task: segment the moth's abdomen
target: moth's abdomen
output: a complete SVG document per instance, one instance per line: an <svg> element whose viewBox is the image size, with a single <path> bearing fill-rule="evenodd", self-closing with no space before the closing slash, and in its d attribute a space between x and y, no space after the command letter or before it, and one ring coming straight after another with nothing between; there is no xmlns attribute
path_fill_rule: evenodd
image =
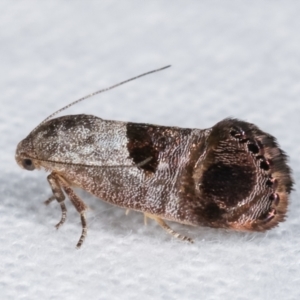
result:
<svg viewBox="0 0 300 300"><path fill-rule="evenodd" d="M286 163L286 155L279 148L274 137L265 133L252 124L232 119L225 119L214 126L207 138L206 143L205 155L196 163L193 176L195 187L195 199L198 203L191 214L192 222L214 227L227 227L239 230L255 230L262 231L273 227L285 218L289 196L292 186L291 172Z"/></svg>

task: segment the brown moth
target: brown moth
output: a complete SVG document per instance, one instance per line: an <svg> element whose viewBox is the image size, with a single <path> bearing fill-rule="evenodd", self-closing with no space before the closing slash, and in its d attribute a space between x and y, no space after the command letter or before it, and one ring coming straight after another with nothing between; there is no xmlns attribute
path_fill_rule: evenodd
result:
<svg viewBox="0 0 300 300"><path fill-rule="evenodd" d="M43 169L51 173L47 177L53 193L46 203L56 200L61 205L62 216L56 227L58 228L66 221L65 193L81 215L82 231L77 247L81 247L87 232L85 213L87 206L74 192L72 187L79 187L107 202L131 210L141 211L147 217L154 219L163 228L175 237L192 242L190 238L181 235L172 230L164 221L167 220L195 226L207 226L217 228L230 228L235 230L266 231L285 219L289 197L293 184L285 153L279 148L275 138L252 124L236 119L226 119L209 128L204 130L105 120L92 115L70 115L54 118L53 116L72 105L92 96L143 76L162 70L167 67L148 72L82 98L70 104L49 116L18 144L15 157L18 164L26 170Z"/></svg>

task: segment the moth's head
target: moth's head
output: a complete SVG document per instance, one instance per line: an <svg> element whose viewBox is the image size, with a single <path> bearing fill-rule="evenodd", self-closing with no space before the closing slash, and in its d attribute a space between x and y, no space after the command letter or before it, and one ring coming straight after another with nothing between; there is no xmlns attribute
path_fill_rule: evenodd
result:
<svg viewBox="0 0 300 300"><path fill-rule="evenodd" d="M37 168L39 168L39 164L37 158L36 160L36 155L33 146L31 134L28 136L20 142L19 143L16 150L15 158L19 166L24 169L31 171Z"/></svg>

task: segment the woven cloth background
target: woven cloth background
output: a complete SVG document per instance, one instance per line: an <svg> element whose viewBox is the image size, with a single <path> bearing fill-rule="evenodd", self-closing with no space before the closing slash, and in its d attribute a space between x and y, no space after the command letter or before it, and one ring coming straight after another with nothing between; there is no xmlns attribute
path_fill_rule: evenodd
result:
<svg viewBox="0 0 300 300"><path fill-rule="evenodd" d="M1 105L0 114L0 193L0 299L261 299L300 299L300 235L299 226L300 134L300 38L300 3L294 1L127 1L0 1L0 101ZM268 233L241 233L205 228L193 228L171 223L173 228L194 238L195 243L191 245L172 239L151 220L145 228L142 214L131 212L127 217L122 209L113 207L84 193L80 194L90 208L87 216L89 229L87 238L81 250L74 249L81 230L79 216L68 202L68 221L58 232L54 227L60 216L59 206L54 203L47 207L42 204L51 193L44 171L28 172L20 169L14 161L15 146L40 122L52 112L80 97L128 78L171 63L172 68L136 81L91 99L68 110L64 114L89 113L107 119L201 128L210 127L225 117L232 116L254 123L277 138L281 146L289 155L296 185L292 194L287 221Z"/></svg>

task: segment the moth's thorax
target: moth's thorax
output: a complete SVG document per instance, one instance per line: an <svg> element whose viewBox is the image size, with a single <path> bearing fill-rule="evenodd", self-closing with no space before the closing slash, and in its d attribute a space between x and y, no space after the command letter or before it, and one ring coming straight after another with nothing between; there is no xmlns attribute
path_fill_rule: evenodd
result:
<svg viewBox="0 0 300 300"><path fill-rule="evenodd" d="M124 126L122 122L106 121L96 117L88 115L75 115L70 118L70 116L58 118L49 121L36 130L33 144L38 157L43 163L44 167L57 168L64 170L68 170L71 165L103 166L118 161L121 163L125 161L121 159L119 154L122 149L122 131Z"/></svg>

